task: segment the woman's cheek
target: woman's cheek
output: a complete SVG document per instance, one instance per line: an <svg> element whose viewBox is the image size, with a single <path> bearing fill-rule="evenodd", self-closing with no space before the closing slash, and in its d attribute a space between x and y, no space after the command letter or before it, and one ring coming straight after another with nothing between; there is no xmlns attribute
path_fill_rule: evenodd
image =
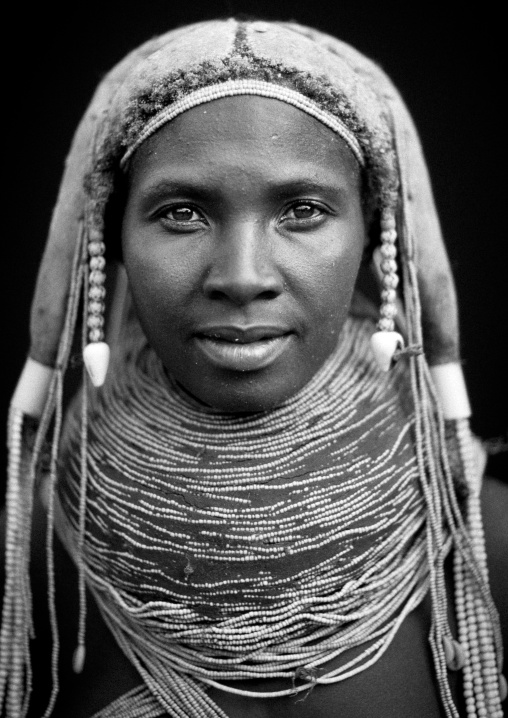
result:
<svg viewBox="0 0 508 718"><path fill-rule="evenodd" d="M175 242L168 240L164 242L146 241L141 243L138 239L135 251L127 249L125 253L125 262L130 284L134 289L137 304L143 309L145 314L172 313L177 312L184 304L184 297L190 294L197 281L190 252L183 246L177 247Z"/></svg>

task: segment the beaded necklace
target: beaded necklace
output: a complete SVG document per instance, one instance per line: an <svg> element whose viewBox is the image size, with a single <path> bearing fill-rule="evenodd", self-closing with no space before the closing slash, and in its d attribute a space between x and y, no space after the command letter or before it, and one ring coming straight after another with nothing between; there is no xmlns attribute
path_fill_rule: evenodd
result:
<svg viewBox="0 0 508 718"><path fill-rule="evenodd" d="M413 448L413 418L400 402L407 389L404 372L382 373L369 356L370 322L348 320L337 349L317 375L296 397L274 411L242 417L222 414L196 406L167 379L159 360L151 349L130 350L121 371L115 371L103 394L91 404L86 525L84 552L86 578L117 641L171 717L182 715L192 695L193 716L222 716L199 683L258 697L289 695L309 688L309 680L324 684L340 681L367 668L385 652L403 618L421 602L429 587L426 509ZM77 415L71 419L63 449L71 470L59 493L69 527L63 538L73 551L79 531L79 420ZM253 693L224 685L220 681L264 677L288 678L288 689L274 693ZM322 667L334 657L369 642L360 655L331 672Z"/></svg>

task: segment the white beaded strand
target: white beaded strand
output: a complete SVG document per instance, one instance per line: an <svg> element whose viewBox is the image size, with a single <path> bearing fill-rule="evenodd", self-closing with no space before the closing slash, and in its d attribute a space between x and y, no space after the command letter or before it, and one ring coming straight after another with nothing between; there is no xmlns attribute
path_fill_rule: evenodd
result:
<svg viewBox="0 0 508 718"><path fill-rule="evenodd" d="M161 718L165 713L163 706L157 701L144 685L135 688L123 695L105 708L95 713L91 718Z"/></svg>
<svg viewBox="0 0 508 718"><path fill-rule="evenodd" d="M105 246L102 234L98 229L92 227L89 232L88 251L89 258L88 295L86 325L88 329L88 338L90 343L85 346L83 350L84 363L94 386L99 387L104 383L109 363L110 353L109 347L104 340L105 282L106 278L105 269Z"/></svg>
<svg viewBox="0 0 508 718"><path fill-rule="evenodd" d="M497 663L492 625L489 619L489 612L475 579L466 569L463 557L457 549L454 559L455 584L456 588L456 605L459 639L465 652L465 661L463 681L467 718L502 718L500 687L500 667ZM474 555L483 576L487 577L487 565L484 536L481 516L479 470L475 459L473 442L467 418L455 422L459 452L464 474L469 490L466 519Z"/></svg>
<svg viewBox="0 0 508 718"><path fill-rule="evenodd" d="M381 244L380 251L382 259L380 267L383 275L382 279L383 289L381 294L382 302L380 310L381 318L378 323L378 328L382 331L392 332L395 328L394 319L397 313L396 300L397 296L396 291L399 282L396 259L397 252L396 243L397 236L395 219L392 213L387 210L382 213L381 222Z"/></svg>
<svg viewBox="0 0 508 718"><path fill-rule="evenodd" d="M86 594L85 571L83 554L85 542L85 531L87 488L87 453L88 407L87 380L86 366L83 375L83 384L84 390L82 395L81 418L80 465L79 512L79 521L77 551L78 575L79 610L77 644L73 657L73 671L78 674L82 672L86 656L85 640L87 607L86 600ZM90 290L89 280L85 275L83 283L83 290L85 299L83 312L82 343L86 346L87 330L85 322L87 315L86 297L90 298ZM96 301L92 298L91 303ZM92 255L92 259L97 258Z"/></svg>
<svg viewBox="0 0 508 718"><path fill-rule="evenodd" d="M43 407L32 456L27 449L27 460L22 462L23 454L23 422L24 412L11 405L8 433L9 469L7 498L6 561L6 587L0 637L0 707L5 700L6 718L20 718L26 715L31 687L31 671L29 645L29 639L33 634L29 580L30 536L33 493L38 461L54 410L61 408L61 395L58 388L70 353L72 332L76 322L81 284L83 276L82 253L83 227L81 223L71 273L71 282L63 329L58 350L56 371L51 372L45 392L47 398ZM58 648L58 637L56 621L52 621L53 636L55 640L52 658L52 669L55 679ZM53 457L57 454L59 436L56 430L53 439ZM49 715L58 687L52 688L52 695L46 715ZM53 559L48 555L49 567ZM51 613L52 601L48 595ZM49 582L51 592L51 574Z"/></svg>
<svg viewBox="0 0 508 718"><path fill-rule="evenodd" d="M395 331L395 317L397 313L397 294L396 290L399 282L396 259L397 251L396 243L397 237L395 217L392 211L384 208L381 218L381 246L379 250L381 258L380 267L382 288L381 295L382 303L380 309L380 318L377 324L378 331L373 334L371 340L371 347L374 355L381 369L388 371L393 364L395 354L403 349L404 343L402 335Z"/></svg>
<svg viewBox="0 0 508 718"><path fill-rule="evenodd" d="M0 707L6 699L6 707L9 714L13 716L20 712L23 697L24 659L23 638L19 638L19 626L23 621L23 601L21 589L20 563L22 559L20 552L20 535L23 524L22 512L23 508L21 485L22 435L23 415L21 411L11 410L9 415L8 436L9 460L8 469L7 510L5 566L6 574L2 621L2 630L0 636Z"/></svg>

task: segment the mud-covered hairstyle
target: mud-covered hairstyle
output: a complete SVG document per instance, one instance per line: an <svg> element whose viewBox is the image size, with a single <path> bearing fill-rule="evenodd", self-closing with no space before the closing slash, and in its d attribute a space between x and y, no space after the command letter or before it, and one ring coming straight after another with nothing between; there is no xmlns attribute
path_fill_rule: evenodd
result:
<svg viewBox="0 0 508 718"><path fill-rule="evenodd" d="M394 86L379 67L348 45L320 32L291 23L244 22L228 20L204 22L175 30L146 43L125 58L103 79L78 129L70 152L39 275L32 309L30 357L45 366L55 366L69 306L75 254L90 242L109 240L104 235L104 219L109 201L122 176L122 159L135 146L148 124L164 110L183 103L196 92L230 83L258 81L281 91L288 90L307 100L325 116L336 119L355 139L363 155L366 192L370 206L396 214L401 260L413 262L419 283L414 288L421 300L424 347L430 366L458 361L458 335L455 293L419 140L410 117Z"/></svg>

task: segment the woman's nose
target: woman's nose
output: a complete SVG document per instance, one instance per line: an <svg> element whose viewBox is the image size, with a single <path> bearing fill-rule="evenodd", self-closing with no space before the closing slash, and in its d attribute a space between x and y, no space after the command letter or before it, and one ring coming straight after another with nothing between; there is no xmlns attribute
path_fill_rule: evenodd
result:
<svg viewBox="0 0 508 718"><path fill-rule="evenodd" d="M218 238L211 266L204 283L204 294L211 299L228 299L235 304L241 306L258 299L273 299L283 291L283 281L273 260L270 238L255 223L244 222L237 224Z"/></svg>

